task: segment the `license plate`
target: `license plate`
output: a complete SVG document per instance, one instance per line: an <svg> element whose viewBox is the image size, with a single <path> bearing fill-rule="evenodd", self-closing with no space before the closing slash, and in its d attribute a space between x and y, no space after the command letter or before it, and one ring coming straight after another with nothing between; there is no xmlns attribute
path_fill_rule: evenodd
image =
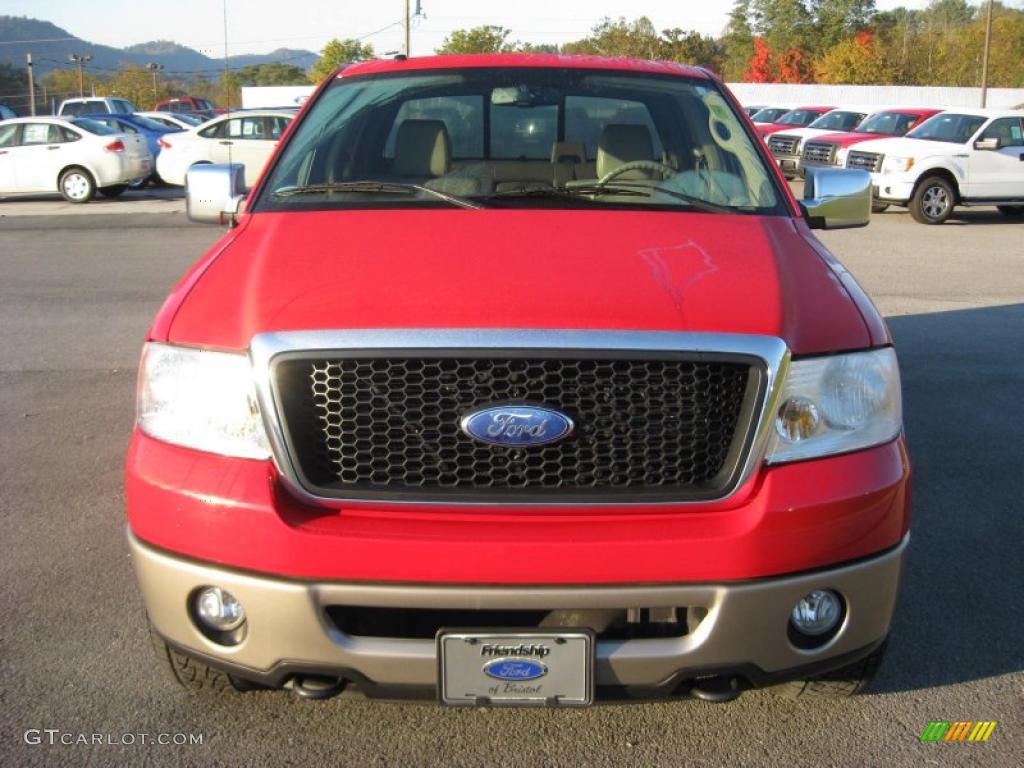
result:
<svg viewBox="0 0 1024 768"><path fill-rule="evenodd" d="M533 631L502 631L440 630L436 638L439 667L439 697L442 704L457 706L545 706L582 707L592 704L594 688L593 674L594 640L592 631L570 629L553 632Z"/></svg>

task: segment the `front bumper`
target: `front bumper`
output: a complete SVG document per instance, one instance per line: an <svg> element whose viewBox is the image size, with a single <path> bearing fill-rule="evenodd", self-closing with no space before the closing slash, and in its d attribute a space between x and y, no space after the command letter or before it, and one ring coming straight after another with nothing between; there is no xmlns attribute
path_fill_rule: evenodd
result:
<svg viewBox="0 0 1024 768"><path fill-rule="evenodd" d="M786 155L773 153L774 157L784 175L797 175L801 155Z"/></svg>
<svg viewBox="0 0 1024 768"><path fill-rule="evenodd" d="M887 552L841 566L774 578L731 582L616 586L438 586L285 579L249 573L190 560L155 549L129 534L132 556L148 613L157 633L172 646L242 678L279 687L295 676L314 675L340 679L414 698L433 694L437 673L434 639L355 636L340 631L328 618L327 607L343 605L407 609L572 609L689 607L707 611L691 630L680 637L597 641L595 675L599 692L625 687L669 691L683 682L716 675L743 678L748 685L763 685L843 665L870 651L886 637L896 601L907 536ZM794 647L787 633L789 611L804 594L823 587L840 592L846 603L845 616L837 633L820 648L809 650ZM192 593L201 586L222 586L240 599L248 618L244 640L228 648L209 640L194 624L188 609Z"/></svg>
<svg viewBox="0 0 1024 768"><path fill-rule="evenodd" d="M905 178L901 175L872 173L872 185L874 197L879 200L889 203L904 204L908 202L914 193L915 180Z"/></svg>

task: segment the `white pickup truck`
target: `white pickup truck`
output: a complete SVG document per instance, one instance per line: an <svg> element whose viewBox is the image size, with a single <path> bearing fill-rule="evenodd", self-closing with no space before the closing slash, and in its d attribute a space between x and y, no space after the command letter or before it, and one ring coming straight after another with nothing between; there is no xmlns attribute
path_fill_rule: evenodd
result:
<svg viewBox="0 0 1024 768"><path fill-rule="evenodd" d="M1024 216L1024 110L957 109L936 114L902 138L887 138L862 142L848 152L845 167L868 170L871 174L876 204L907 206L916 221L927 224L940 224L948 218L956 206L995 206L1006 216Z"/></svg>

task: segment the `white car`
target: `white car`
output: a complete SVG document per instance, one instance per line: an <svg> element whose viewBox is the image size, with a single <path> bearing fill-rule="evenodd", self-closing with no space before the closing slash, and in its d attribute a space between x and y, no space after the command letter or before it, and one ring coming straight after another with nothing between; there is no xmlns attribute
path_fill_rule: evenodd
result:
<svg viewBox="0 0 1024 768"><path fill-rule="evenodd" d="M135 112L136 115L145 117L172 129L190 130L203 124L206 122L205 118L201 118L188 114L172 113L156 111Z"/></svg>
<svg viewBox="0 0 1024 768"><path fill-rule="evenodd" d="M244 182L247 188L255 183L288 124L294 117L294 112L279 110L255 110L247 112L234 113L216 118L192 130L168 135L160 139L161 151L157 160L157 173L165 183L184 186L186 172L194 165L201 163L233 163L245 165Z"/></svg>
<svg viewBox="0 0 1024 768"><path fill-rule="evenodd" d="M921 223L938 224L946 220L956 206L996 206L1004 215L1016 217L1024 216L1024 110L954 109L934 115L904 137L878 139L860 143L847 154L846 167L864 169L871 173L875 199L879 205L898 205L908 207L914 219Z"/></svg>
<svg viewBox="0 0 1024 768"><path fill-rule="evenodd" d="M786 178L793 178L797 172L804 141L825 134L852 130L867 118L869 110L841 108L826 113L805 127L789 129L769 135L766 140L768 147Z"/></svg>
<svg viewBox="0 0 1024 768"><path fill-rule="evenodd" d="M148 176L152 172L153 160L142 136L119 133L103 125L85 118L25 117L0 122L0 196L60 192L68 202L83 203L92 199L97 190L104 196L113 197L125 191L129 181Z"/></svg>

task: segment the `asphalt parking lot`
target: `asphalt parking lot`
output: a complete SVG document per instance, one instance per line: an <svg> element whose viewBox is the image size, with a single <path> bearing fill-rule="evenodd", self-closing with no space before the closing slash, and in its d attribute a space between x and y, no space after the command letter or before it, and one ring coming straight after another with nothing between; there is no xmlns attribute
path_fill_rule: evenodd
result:
<svg viewBox="0 0 1024 768"><path fill-rule="evenodd" d="M846 701L792 702L754 691L725 706L692 701L597 707L582 711L467 710L346 700L303 701L284 693L250 693L223 704L191 700L166 685L155 667L123 535L121 465L132 422L136 363L147 324L177 277L221 234L219 228L189 224L173 193L129 193L121 200L76 207L68 216L61 202L46 199L0 203L0 510L4 528L0 606L0 764L153 764L547 766L760 765L824 766L1017 765L1024 763L1024 557L1024 441L1024 222L1013 222L990 210L968 210L939 228L919 225L898 209L877 215L867 229L825 233L821 237L862 283L889 319L903 366L906 422L915 472L913 541L890 651L871 694ZM123 734L202 734L201 746L26 744L29 728L123 739ZM931 720L994 720L999 723L987 743L919 743L919 736Z"/></svg>

